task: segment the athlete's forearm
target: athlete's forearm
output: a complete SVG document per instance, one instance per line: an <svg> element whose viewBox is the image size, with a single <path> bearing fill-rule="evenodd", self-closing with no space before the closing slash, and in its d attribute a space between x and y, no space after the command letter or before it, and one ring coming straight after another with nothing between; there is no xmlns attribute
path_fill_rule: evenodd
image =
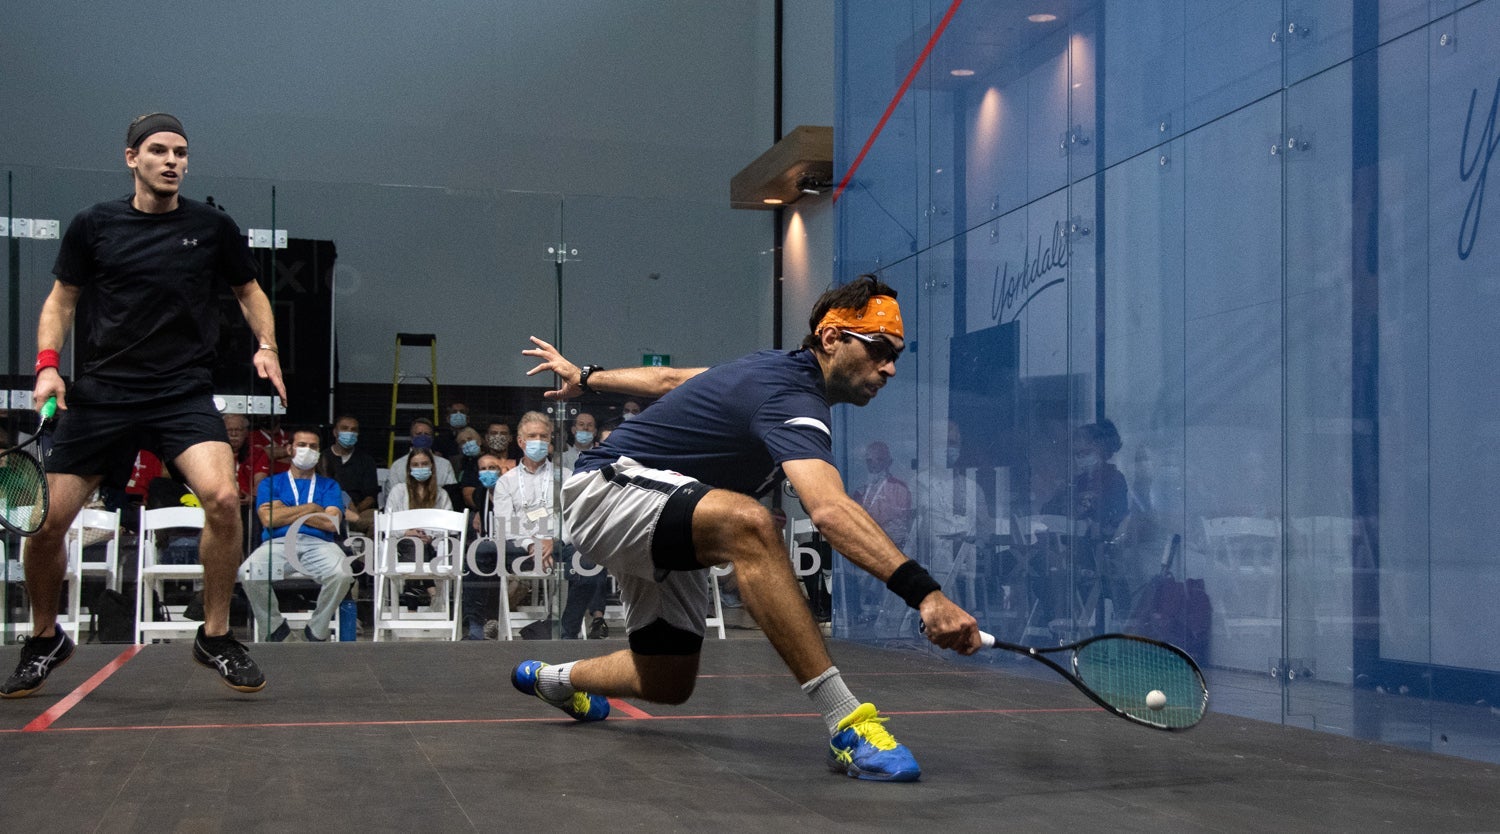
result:
<svg viewBox="0 0 1500 834"><path fill-rule="evenodd" d="M677 368L658 366L642 366L597 371L590 375L588 382L590 388L596 391L637 396L654 399L664 395L682 383L707 369L704 368Z"/></svg>
<svg viewBox="0 0 1500 834"><path fill-rule="evenodd" d="M61 351L74 322L79 289L55 280L53 289L44 302L39 319L37 333L37 347L39 352L45 350Z"/></svg>
<svg viewBox="0 0 1500 834"><path fill-rule="evenodd" d="M274 318L269 300L257 282L253 281L234 289L243 314L247 323L258 340L258 344L276 347L275 328Z"/></svg>

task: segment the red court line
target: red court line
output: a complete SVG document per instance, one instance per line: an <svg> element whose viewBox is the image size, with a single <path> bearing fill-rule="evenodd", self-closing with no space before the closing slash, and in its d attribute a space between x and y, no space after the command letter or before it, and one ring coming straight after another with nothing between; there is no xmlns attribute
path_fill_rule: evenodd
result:
<svg viewBox="0 0 1500 834"><path fill-rule="evenodd" d="M84 732L243 729L298 729L321 728L444 725L489 725L543 723L562 723L565 719L548 717L473 719L428 719L306 722L228 723L170 725L135 725L50 728L48 732ZM973 715L1013 715L1105 712L1095 706L1066 708L962 709L882 711L885 716ZM666 721L815 718L820 715L810 712L786 713L665 715L651 715L632 707L622 711L632 720ZM24 730L0 730L0 735L25 731Z"/></svg>
<svg viewBox="0 0 1500 834"><path fill-rule="evenodd" d="M612 698L608 699L613 711L617 711L635 719L649 719L655 717L650 714L631 704L623 700Z"/></svg>
<svg viewBox="0 0 1500 834"><path fill-rule="evenodd" d="M917 74L925 63L934 47L961 4L964 0L953 1L888 105L884 113L834 192L832 200L836 203L854 174L878 137Z"/></svg>
<svg viewBox="0 0 1500 834"><path fill-rule="evenodd" d="M65 697L25 726L20 732L35 732L48 730L56 720L60 718L144 648L143 644L128 646L123 652Z"/></svg>

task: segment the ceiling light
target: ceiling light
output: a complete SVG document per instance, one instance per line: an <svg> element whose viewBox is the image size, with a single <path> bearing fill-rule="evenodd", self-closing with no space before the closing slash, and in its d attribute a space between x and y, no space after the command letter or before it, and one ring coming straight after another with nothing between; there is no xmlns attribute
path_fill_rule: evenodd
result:
<svg viewBox="0 0 1500 834"><path fill-rule="evenodd" d="M949 71L951 76L958 77L970 77L975 75L975 71L971 69L954 69Z"/></svg>
<svg viewBox="0 0 1500 834"><path fill-rule="evenodd" d="M764 198L762 202L769 205L780 205L784 203L783 199L777 198Z"/></svg>
<svg viewBox="0 0 1500 834"><path fill-rule="evenodd" d="M1027 16L1027 20L1034 23L1049 23L1058 20L1057 15L1048 13L1038 13Z"/></svg>

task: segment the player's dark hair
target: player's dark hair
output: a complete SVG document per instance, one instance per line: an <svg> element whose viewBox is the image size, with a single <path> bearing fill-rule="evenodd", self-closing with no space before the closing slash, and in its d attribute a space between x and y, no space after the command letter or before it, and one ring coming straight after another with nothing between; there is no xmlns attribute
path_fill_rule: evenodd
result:
<svg viewBox="0 0 1500 834"><path fill-rule="evenodd" d="M897 298L897 292L882 282L873 274L862 274L847 284L833 288L823 293L814 306L809 318L809 334L802 340L802 347L812 349L821 349L817 327L829 310L835 308L863 309L872 296L881 295Z"/></svg>

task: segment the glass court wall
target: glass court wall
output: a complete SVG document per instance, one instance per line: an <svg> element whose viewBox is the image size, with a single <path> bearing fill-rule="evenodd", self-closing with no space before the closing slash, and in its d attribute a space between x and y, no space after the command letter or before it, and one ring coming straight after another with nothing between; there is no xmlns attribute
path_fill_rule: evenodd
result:
<svg viewBox="0 0 1500 834"><path fill-rule="evenodd" d="M854 170L837 199L837 275L875 272L900 291L910 343L895 380L869 408L843 410L844 457L850 487L909 491L911 512L885 521L986 628L1012 641L1046 643L1109 630L1157 634L1189 648L1207 667L1216 710L1486 760L1500 760L1500 672L1492 602L1500 593L1490 483L1499 464L1494 321L1500 310L1500 215L1484 211L1487 166L1494 151L1500 56L1488 43L1500 26L1500 3L1317 0L1135 3L923 0L839 4L837 171ZM914 624L874 587L839 567L835 583L835 633L863 640L908 639ZM890 448L890 476L865 471L872 442Z"/></svg>

